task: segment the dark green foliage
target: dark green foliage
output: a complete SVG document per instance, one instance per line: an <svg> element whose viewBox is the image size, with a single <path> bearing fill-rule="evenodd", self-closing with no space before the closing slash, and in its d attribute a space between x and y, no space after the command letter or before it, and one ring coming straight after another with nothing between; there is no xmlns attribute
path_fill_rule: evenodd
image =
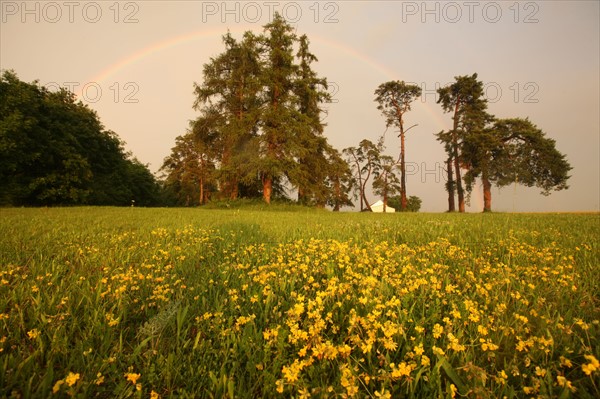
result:
<svg viewBox="0 0 600 399"><path fill-rule="evenodd" d="M571 177L567 174L572 169L565 156L556 149L555 141L549 138L534 124L527 119L514 118L496 120L494 124L483 130L479 134L467 137L464 143L463 152L469 167L465 176L466 187L470 192L477 176L482 179L484 186L494 184L501 187L515 183L519 183L531 187L540 187L542 195L549 195L552 190L558 191L568 188L567 181ZM484 202L484 211L491 211L491 197Z"/></svg>
<svg viewBox="0 0 600 399"><path fill-rule="evenodd" d="M286 198L286 187L291 186L298 191L298 203L322 207L328 204L336 208L351 204L348 197L349 183L349 171L337 151L330 146L323 134L324 125L321 121L322 104L330 101L326 79L318 77L310 65L318 59L309 51L309 40L305 35L298 37L291 26L279 15L275 14L271 23L264 26L263 34L245 33L240 42L229 34L223 35L224 52L213 58L204 66L202 84L195 84L196 99L194 106L202 115L192 123L192 133L180 138L170 157L166 158L162 169L167 173L166 183L183 204L203 204L208 198L203 187L208 181L211 185L211 198L215 200L262 197L268 204L272 198ZM193 154L196 159L187 161L184 153Z"/></svg>
<svg viewBox="0 0 600 399"><path fill-rule="evenodd" d="M130 205L133 201L140 205L156 205L159 200L159 186L147 167L124 152L123 144L115 133L105 130L95 112L76 100L74 94L64 89L54 93L41 86L37 82L27 83L20 81L14 72L5 70L0 80L0 184L2 188L0 195L0 204L18 206L95 204L100 205Z"/></svg>
<svg viewBox="0 0 600 399"><path fill-rule="evenodd" d="M443 143L448 154L448 184L450 211L454 210L453 206L454 188L458 191L459 210L464 211L464 192L461 175L461 169L465 170L464 179L466 193L470 195L476 179L480 177L483 188L484 212L491 212L491 184L501 187L517 182L530 187L535 186L541 188L543 195L549 195L551 190L560 190L568 188L567 182L571 168L564 155L556 149L554 140L547 138L541 130L527 119L520 118L496 120L494 116L487 113L487 101L484 97L483 83L477 80L477 73L470 76L458 76L454 84L438 90L440 97L439 102L445 112L453 112L453 130L437 133L438 140Z"/></svg>
<svg viewBox="0 0 600 399"><path fill-rule="evenodd" d="M421 207L422 201L419 197L415 196L410 196L407 200L407 206L404 212L419 212ZM401 203L401 196L395 196L388 199L388 205L394 208L398 211L403 211L400 209Z"/></svg>
<svg viewBox="0 0 600 399"><path fill-rule="evenodd" d="M339 211L341 207L348 206L354 206L350 198L349 194L352 189L353 182L353 178L348 164L337 150L331 149L328 155L329 168L328 169L327 184L329 195L327 200L327 204L333 207L333 211Z"/></svg>

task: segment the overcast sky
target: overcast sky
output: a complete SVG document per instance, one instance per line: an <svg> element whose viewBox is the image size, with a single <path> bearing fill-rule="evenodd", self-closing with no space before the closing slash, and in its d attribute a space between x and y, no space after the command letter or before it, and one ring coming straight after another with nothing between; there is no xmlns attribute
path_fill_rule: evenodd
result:
<svg viewBox="0 0 600 399"><path fill-rule="evenodd" d="M452 82L455 76L476 73L485 85L490 112L499 118L528 117L553 139L573 167L569 190L543 197L537 189L512 185L493 192L493 209L499 211L598 211L600 207L600 10L598 1L499 1L495 2L329 1L259 1L255 2L217 1L64 1L50 2L1 0L0 69L13 69L23 81L37 80L51 88L68 86L99 115L106 128L115 131L126 143L126 148L156 172L174 144L175 137L185 133L189 122L198 115L193 109L193 82L202 82L202 66L224 49L220 37L229 30L238 39L247 29L259 33L277 10L302 34L308 35L312 51L319 59L314 68L329 81L334 103L328 105L326 136L338 150L356 145L364 138L374 141L385 132L385 121L377 109L373 93L379 84L391 80L402 80L420 85L424 93L406 116L407 126L419 124L407 133L407 194L421 197L424 211L444 211L447 206L442 165L446 155L433 134L451 127L451 115L443 113L436 101L435 89ZM397 156L400 147L396 131L386 132L387 153ZM479 185L467 210L480 212L482 205Z"/></svg>

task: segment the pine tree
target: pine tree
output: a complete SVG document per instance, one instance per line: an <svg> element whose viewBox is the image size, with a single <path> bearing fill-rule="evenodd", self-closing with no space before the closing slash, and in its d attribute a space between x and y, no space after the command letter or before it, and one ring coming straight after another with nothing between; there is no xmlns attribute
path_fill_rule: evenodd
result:
<svg viewBox="0 0 600 399"><path fill-rule="evenodd" d="M399 129L399 133L401 148L399 160L401 176L400 180L401 210L406 210L407 204L405 162L405 132L411 128L405 129L404 122L404 114L411 109L411 103L421 95L421 88L415 85L406 84L404 81L390 81L380 85L375 92L376 96L375 100L379 103L378 108L386 118L386 127L394 126ZM385 208L385 199L384 201L384 210Z"/></svg>
<svg viewBox="0 0 600 399"><path fill-rule="evenodd" d="M275 14L273 21L264 26L264 32L258 36L246 31L241 42L236 41L229 33L222 38L226 50L204 66L203 83L194 85L197 97L194 107L206 113L218 115L214 129L217 133L217 139L213 141L217 155L215 163L219 189L224 197L235 198L242 192L254 194L260 190L265 201L269 204L274 193L284 193L284 184L289 183L298 189L299 201L324 207L329 197L328 176L330 147L323 135L324 125L321 121L322 105L330 100L325 79L319 77L312 68L312 63L318 60L310 51L308 38L304 35L297 38L293 28L280 15ZM257 176L260 182L260 188L255 189Z"/></svg>
<svg viewBox="0 0 600 399"><path fill-rule="evenodd" d="M480 134L467 137L464 147L464 157L469 160L470 167L465 176L469 192L477 177L481 178L483 187L484 207L483 212L491 212L491 190L492 184L501 187L517 182L530 187L535 186L541 188L543 195L549 195L551 190L557 191L567 189L568 173L572 168L564 156L557 150L555 141L546 137L542 130L527 119L514 118L497 120Z"/></svg>
<svg viewBox="0 0 600 399"><path fill-rule="evenodd" d="M354 206L349 196L353 183L353 178L348 163L344 160L339 152L333 148L329 146L327 153L328 166L327 171L327 181L328 193L327 204L333 207L333 211L339 211L341 207L348 206Z"/></svg>
<svg viewBox="0 0 600 399"><path fill-rule="evenodd" d="M265 52L261 82L265 89L263 94L265 103L261 117L259 141L260 156L258 160L258 169L263 187L263 198L267 204L271 202L274 181L288 173L296 167L294 156L300 152L300 139L303 129L310 129L304 122L303 116L298 109L298 100L294 93L295 85L295 78L298 73L298 66L294 63L293 46L297 38L292 28L279 14L275 14L271 23L265 25L262 40L262 46Z"/></svg>
<svg viewBox="0 0 600 399"><path fill-rule="evenodd" d="M477 80L477 73L470 76L461 76L455 77L456 82L449 86L438 89L439 97L438 101L445 112L452 112L453 128L447 132L441 132L437 134L438 140L443 143L454 168L454 176L451 176L450 168L448 174L448 185L449 195L451 195L455 186L458 196L458 202L459 212L465 212L465 196L461 174L461 168L464 164L462 153L462 146L466 136L476 135L483 131L486 124L494 118L487 113L487 101L484 97L483 83ZM454 201L449 201L449 206Z"/></svg>
<svg viewBox="0 0 600 399"><path fill-rule="evenodd" d="M309 51L309 41L306 35L302 35L299 39L299 48L296 56L299 61L298 75L296 79L294 92L298 99L298 109L303 118L304 129L299 130L299 145L296 150L300 151L296 155L297 166L288 175L289 180L298 190L298 201L305 204L316 204L324 207L328 196L326 183L329 165L327 154L331 149L323 135L324 125L321 121L321 115L323 111L320 105L331 101L330 95L327 91L327 80L319 77L311 67L312 63L318 61L317 57Z"/></svg>
<svg viewBox="0 0 600 399"><path fill-rule="evenodd" d="M204 65L203 81L201 85L195 83L195 91L197 98L194 105L195 109L203 109L208 113L221 115L215 128L219 134L219 139L214 142L218 145L219 181L220 190L223 197L234 199L238 197L240 188L240 181L245 178L242 171L243 165L243 153L247 150L249 143L256 135L260 114L261 72L259 42L258 38L250 32L246 32L241 42L236 41L229 32L223 36L225 51Z"/></svg>

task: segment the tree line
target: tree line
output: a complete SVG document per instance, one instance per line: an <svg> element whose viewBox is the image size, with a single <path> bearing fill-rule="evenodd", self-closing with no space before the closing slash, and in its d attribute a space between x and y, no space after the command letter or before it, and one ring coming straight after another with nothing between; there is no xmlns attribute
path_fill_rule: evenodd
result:
<svg viewBox="0 0 600 399"><path fill-rule="evenodd" d="M445 113L450 113L452 121L452 129L437 133L436 138L443 145L447 155L445 171L447 175L446 188L448 195L448 212L455 212L457 199L459 212L465 212L465 206L472 192L476 179L480 179L483 187L483 212L492 211L492 184L501 187L515 183L540 188L543 195L549 195L552 190L568 189L569 171L572 169L565 156L556 149L555 140L546 137L543 131L528 119L517 118L499 119L487 112L487 100L484 95L484 86L476 74L457 76L451 85L438 89L438 101ZM360 210L369 208L365 193L369 177L374 176L373 188L374 193L381 196L385 205L390 194L399 193L399 210L407 210L409 199L406 194L405 147L405 134L415 125L405 128L405 115L411 108L411 103L421 96L421 89L415 85L407 84L403 81L390 81L381 84L375 91L375 100L386 121L386 126L397 129L400 140L400 154L398 160L383 155L383 137L376 145L369 140L362 140L357 148L351 147L344 150L353 171L353 178L360 197ZM400 172L399 179L395 173Z"/></svg>
<svg viewBox="0 0 600 399"><path fill-rule="evenodd" d="M407 124L406 119L414 101L422 95L420 87L400 81L384 82L376 88L374 100L385 121L385 125L398 133L400 152L396 158L386 154L383 135L375 142L365 139L341 152L331 146L324 135L326 110L325 105L331 101L326 78L318 76L312 65L319 60L310 50L308 36L300 35L277 13L261 34L246 31L240 40L228 33L223 36L224 51L204 64L201 83L194 83L195 101L193 106L200 114L179 137L161 167L162 176L159 180L141 163L126 151L117 134L104 128L95 112L75 99L75 94L63 89L53 93L38 84L21 82L13 71L4 71L0 80L0 205L163 205L196 206L214 200L232 200L240 198L261 198L268 204L274 198L288 198L290 187L301 204L338 210L357 201L360 210L371 210L367 195L369 190L383 199L384 207L391 206L400 211L418 211L421 198L407 195L406 166L406 135L416 124ZM451 118L453 128L434 134L446 153L445 165L448 211L464 212L476 181L480 180L483 187L484 211L491 211L491 187L517 183L539 187L546 196L553 190L566 189L571 167L552 139L526 118L499 119L488 113L482 82L474 75L456 76L453 83L438 90L438 103Z"/></svg>
<svg viewBox="0 0 600 399"><path fill-rule="evenodd" d="M385 209L390 199L400 211L419 209L421 199L407 195L405 159L407 131L417 125L407 126L405 120L413 101L422 96L420 87L400 81L383 82L375 91L375 101L385 120L386 127L397 130L400 143L399 158L386 155L382 137L375 143L365 138L355 147L345 148L341 153L332 147L324 136L323 106L331 100L327 90L327 80L317 75L311 66L318 58L310 52L307 35L297 36L292 27L277 13L260 36L247 31L239 42L228 33L223 37L224 51L204 65L202 84L195 84L195 107L200 113L186 133L176 139L176 144L162 166L166 184L181 205L204 204L210 199L235 199L241 197L262 197L268 204L272 197L285 197L285 187L295 187L298 203L319 206L331 205L334 210L353 205L352 199L358 200L360 210L371 210L367 195L369 189L383 199ZM528 119L498 119L488 113L482 82L474 75L456 77L454 83L438 90L439 102L444 112L451 114L452 128L435 134L447 153L446 165L448 202L448 211L458 211L463 212L476 180L480 179L483 185L484 211L491 211L491 184L501 187L515 182L540 188L545 196L552 190L566 189L571 167L550 138Z"/></svg>
<svg viewBox="0 0 600 399"><path fill-rule="evenodd" d="M4 71L0 78L0 206L98 205L112 205L121 206L135 204L145 206L163 204L160 185L148 168L124 150L123 143L116 133L105 129L95 112L80 102L76 101L74 94L64 89L53 92L35 82L30 83L22 82L13 71Z"/></svg>

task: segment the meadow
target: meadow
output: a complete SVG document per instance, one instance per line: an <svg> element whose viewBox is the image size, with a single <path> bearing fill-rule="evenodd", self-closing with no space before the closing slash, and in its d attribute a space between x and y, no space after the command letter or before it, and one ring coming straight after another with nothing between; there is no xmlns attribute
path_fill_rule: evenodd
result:
<svg viewBox="0 0 600 399"><path fill-rule="evenodd" d="M337 213L277 205L270 207L214 209L76 208L0 209L0 397L231 398L539 398L600 398L600 214L379 214Z"/></svg>

